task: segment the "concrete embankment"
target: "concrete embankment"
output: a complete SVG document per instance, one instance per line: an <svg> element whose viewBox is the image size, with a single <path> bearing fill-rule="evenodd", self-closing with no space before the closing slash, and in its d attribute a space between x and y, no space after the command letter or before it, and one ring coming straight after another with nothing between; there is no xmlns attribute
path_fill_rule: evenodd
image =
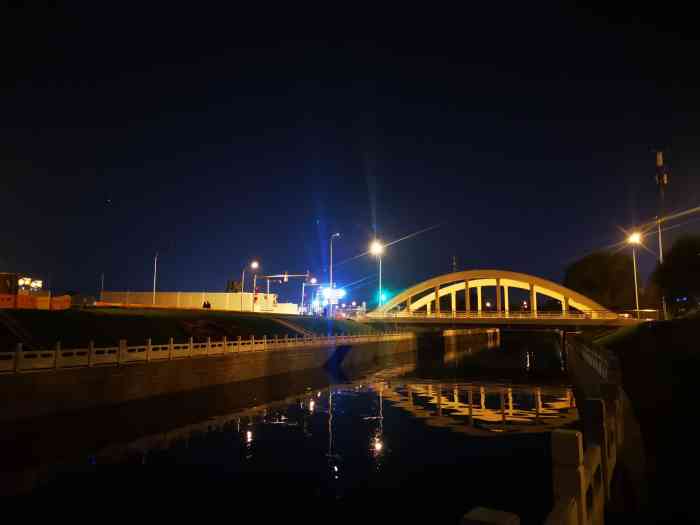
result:
<svg viewBox="0 0 700 525"><path fill-rule="evenodd" d="M387 342L368 342L357 344L299 346L272 350L232 351L222 355L144 362L115 366L99 366L4 374L0 376L0 398L7 400L0 412L0 420L5 421L121 403L158 396L199 389L209 386L276 376L296 371L327 366L334 368L370 363L387 355L413 351L415 347L415 340L409 334L399 341L396 336L386 336Z"/></svg>

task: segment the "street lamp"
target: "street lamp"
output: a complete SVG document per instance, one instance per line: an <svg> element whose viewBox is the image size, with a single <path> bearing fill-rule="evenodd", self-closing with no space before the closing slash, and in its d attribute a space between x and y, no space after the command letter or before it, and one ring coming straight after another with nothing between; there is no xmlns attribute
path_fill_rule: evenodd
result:
<svg viewBox="0 0 700 525"><path fill-rule="evenodd" d="M253 295L253 299L251 311L254 311L255 305L256 284L257 278L257 271L259 268L259 263L257 260L253 260L250 264L250 267L253 273L253 289L252 291Z"/></svg>
<svg viewBox="0 0 700 525"><path fill-rule="evenodd" d="M378 297L379 306L381 307L383 302L382 283L382 261L381 256L384 251L384 247L379 240L375 239L370 245L369 252L378 259L379 275L379 299Z"/></svg>
<svg viewBox="0 0 700 525"><path fill-rule="evenodd" d="M329 285L332 290L334 288L333 275L333 240L336 238L340 238L341 234L337 232L332 234L329 241L330 243L330 250L329 273ZM332 319L333 308L333 304L331 302L329 305L329 315Z"/></svg>
<svg viewBox="0 0 700 525"><path fill-rule="evenodd" d="M156 288L157 268L158 252L155 253L154 262L153 283L152 303L155 307L156 301Z"/></svg>
<svg viewBox="0 0 700 525"><path fill-rule="evenodd" d="M630 244L632 248L633 269L634 277L635 293L635 297L636 313L638 319L639 317L639 306L638 287L637 274L636 251L636 245L641 244L642 237L640 232L634 232L630 234L627 240L628 244Z"/></svg>
<svg viewBox="0 0 700 525"><path fill-rule="evenodd" d="M307 280L302 281L301 307L300 305L301 314L303 315L304 311L304 307L305 287L308 286L318 286L318 284L317 279L314 277L309 280L308 285L306 281Z"/></svg>

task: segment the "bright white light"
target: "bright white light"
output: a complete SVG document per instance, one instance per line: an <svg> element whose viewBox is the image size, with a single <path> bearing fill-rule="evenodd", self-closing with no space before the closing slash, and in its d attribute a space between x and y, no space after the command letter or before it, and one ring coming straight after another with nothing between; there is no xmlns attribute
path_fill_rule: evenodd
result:
<svg viewBox="0 0 700 525"><path fill-rule="evenodd" d="M642 239L641 233L637 232L633 232L628 238L628 243L631 244L640 244L641 242L641 237Z"/></svg>
<svg viewBox="0 0 700 525"><path fill-rule="evenodd" d="M491 306L491 302L489 301L488 300L485 304L487 308L490 308Z"/></svg>
<svg viewBox="0 0 700 525"><path fill-rule="evenodd" d="M315 401L313 400L311 400L309 404L309 411L312 412L314 411L315 405Z"/></svg>
<svg viewBox="0 0 700 525"><path fill-rule="evenodd" d="M333 293L331 288L325 287L321 290L322 295L325 299L329 299Z"/></svg>
<svg viewBox="0 0 700 525"><path fill-rule="evenodd" d="M339 470L338 466L334 466L334 471L336 472L340 471Z"/></svg>
<svg viewBox="0 0 700 525"><path fill-rule="evenodd" d="M356 306L356 301L352 301L351 305L354 307Z"/></svg>
<svg viewBox="0 0 700 525"><path fill-rule="evenodd" d="M250 265L251 269L255 270L259 268L259 263L257 260L253 260Z"/></svg>
<svg viewBox="0 0 700 525"><path fill-rule="evenodd" d="M342 303L341 306L341 308L346 308L346 304L344 303Z"/></svg>
<svg viewBox="0 0 700 525"><path fill-rule="evenodd" d="M310 281L311 284L315 284L317 283L317 279L314 277L315 278L311 278Z"/></svg>
<svg viewBox="0 0 700 525"><path fill-rule="evenodd" d="M341 298L345 297L346 293L347 292L343 289L338 289L336 290L337 296L337 298Z"/></svg>
<svg viewBox="0 0 700 525"><path fill-rule="evenodd" d="M246 442L248 443L252 443L253 438L253 434L252 431L248 430L246 433Z"/></svg>
<svg viewBox="0 0 700 525"><path fill-rule="evenodd" d="M380 241L376 240L374 240L370 245L370 246L369 250L371 254L375 256L379 256L383 254L384 248Z"/></svg>
<svg viewBox="0 0 700 525"><path fill-rule="evenodd" d="M381 451L383 447L383 443L377 438L375 438L374 447L374 449L376 452L380 452Z"/></svg>

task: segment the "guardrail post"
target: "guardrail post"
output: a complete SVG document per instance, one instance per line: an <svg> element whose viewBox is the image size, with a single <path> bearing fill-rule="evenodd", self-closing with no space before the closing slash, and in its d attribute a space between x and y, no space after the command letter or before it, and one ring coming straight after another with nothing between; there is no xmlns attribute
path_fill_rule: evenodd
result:
<svg viewBox="0 0 700 525"><path fill-rule="evenodd" d="M266 349L267 349L267 335L264 335L263 338L263 348Z"/></svg>
<svg viewBox="0 0 700 525"><path fill-rule="evenodd" d="M20 341L16 346L15 357L15 372L17 372L21 371L21 363L23 359L23 345Z"/></svg>
<svg viewBox="0 0 700 525"><path fill-rule="evenodd" d="M171 360L172 360L173 353L174 347L174 341L172 337L170 337L169 340L169 352L168 359Z"/></svg>
<svg viewBox="0 0 700 525"><path fill-rule="evenodd" d="M60 341L57 341L55 346L54 353L54 369L60 368L59 367L59 360L61 348L61 344Z"/></svg>
<svg viewBox="0 0 700 525"><path fill-rule="evenodd" d="M152 339L148 337L146 347L147 360L149 363L151 359L152 343Z"/></svg>
<svg viewBox="0 0 700 525"><path fill-rule="evenodd" d="M551 437L554 501L571 497L576 501L578 510L578 523L583 524L587 523L586 478L584 463L583 441L581 432L573 430L560 430L553 430Z"/></svg>
<svg viewBox="0 0 700 525"><path fill-rule="evenodd" d="M118 365L121 364L126 356L122 354L124 354L126 350L127 346L127 341L124 339L120 339L118 345L118 362L117 360Z"/></svg>
<svg viewBox="0 0 700 525"><path fill-rule="evenodd" d="M225 354L228 350L228 343L227 336L224 336L223 339L223 354Z"/></svg>
<svg viewBox="0 0 700 525"><path fill-rule="evenodd" d="M255 336L253 335L251 335L251 349L254 349L255 341Z"/></svg>
<svg viewBox="0 0 700 525"><path fill-rule="evenodd" d="M241 335L237 336L237 345L238 351L241 351L242 339Z"/></svg>
<svg viewBox="0 0 700 525"><path fill-rule="evenodd" d="M193 351L193 336L191 336L189 337L188 346L188 356L190 356L191 358Z"/></svg>
<svg viewBox="0 0 700 525"><path fill-rule="evenodd" d="M206 342L206 355L209 355L211 351L211 338L212 337L208 336Z"/></svg>
<svg viewBox="0 0 700 525"><path fill-rule="evenodd" d="M90 340L88 344L88 366L91 367L95 364L93 362L94 348L94 341Z"/></svg>

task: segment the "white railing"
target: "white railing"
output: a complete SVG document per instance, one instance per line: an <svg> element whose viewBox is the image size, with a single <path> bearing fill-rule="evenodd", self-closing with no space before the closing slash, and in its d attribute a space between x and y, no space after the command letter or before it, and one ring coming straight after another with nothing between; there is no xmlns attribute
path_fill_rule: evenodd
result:
<svg viewBox="0 0 700 525"><path fill-rule="evenodd" d="M574 312L540 312L504 311L499 312L495 311L473 311L469 312L465 311L428 312L411 312L404 310L399 312L370 312L366 314L366 317L374 319L390 319L405 318L428 319L436 318L443 319L502 319L506 318L519 319L617 319L622 317L616 313L608 311Z"/></svg>
<svg viewBox="0 0 700 525"><path fill-rule="evenodd" d="M609 352L601 348L592 348L586 344L573 338L567 340L567 345L574 351L593 369L594 369L601 379L605 381L613 381L619 379L613 375L618 369L616 358Z"/></svg>
<svg viewBox="0 0 700 525"><path fill-rule="evenodd" d="M77 348L63 349L59 341L53 350L24 351L21 342L13 352L0 352L0 373L14 373L88 367L110 365L114 366L165 360L219 356L241 352L264 351L273 351L293 348L395 341L412 339L416 336L412 333L385 332L380 334L364 335L350 335L277 337L279 336L243 339L239 336L236 340L230 341L226 338L215 342L208 338L206 342L195 342L191 337L187 343L175 343L171 337L168 344L153 345L150 338L145 345L128 346L126 340L120 340L117 347L95 347L91 341L86 348Z"/></svg>

